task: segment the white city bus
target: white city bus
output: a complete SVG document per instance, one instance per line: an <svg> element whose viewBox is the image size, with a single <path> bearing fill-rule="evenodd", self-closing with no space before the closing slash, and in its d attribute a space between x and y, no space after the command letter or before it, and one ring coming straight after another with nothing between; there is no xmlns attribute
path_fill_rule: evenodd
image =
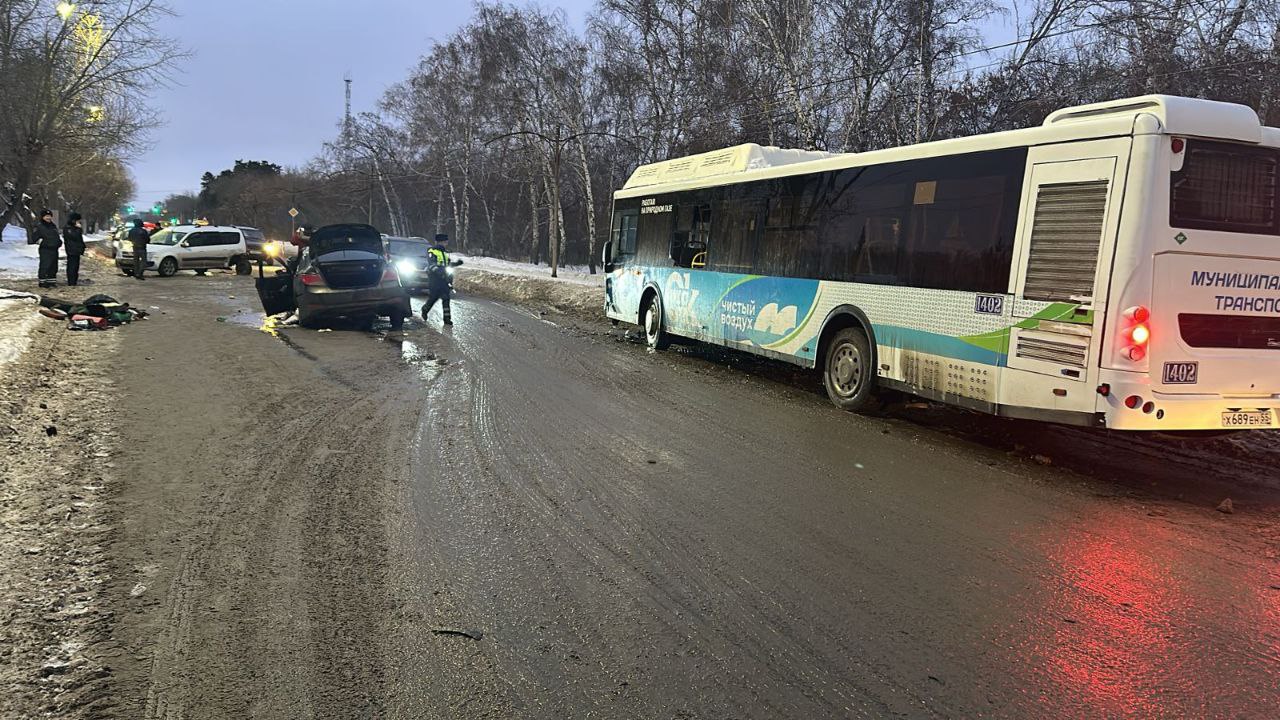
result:
<svg viewBox="0 0 1280 720"><path fill-rule="evenodd" d="M1116 429L1195 430L1280 427L1280 129L1261 126L1255 112L1245 106L1168 96L1149 96L1058 110L1039 127L857 154L828 154L744 145L640 167L614 196L612 239L605 248L607 316L642 326L649 344L661 349L675 336L716 343L818 369L833 403L854 412L872 409L882 387L1000 415Z"/></svg>

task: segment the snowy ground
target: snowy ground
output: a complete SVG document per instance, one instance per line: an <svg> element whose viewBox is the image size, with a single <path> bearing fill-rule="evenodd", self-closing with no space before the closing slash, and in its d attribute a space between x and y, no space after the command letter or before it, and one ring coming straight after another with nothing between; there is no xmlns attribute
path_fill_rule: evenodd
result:
<svg viewBox="0 0 1280 720"><path fill-rule="evenodd" d="M24 279L35 278L37 274L38 262L37 245L27 245L27 234L24 228L7 224L3 230L3 242L0 242L0 279Z"/></svg>
<svg viewBox="0 0 1280 720"><path fill-rule="evenodd" d="M4 226L0 248L0 375L4 374L6 366L17 360L28 347L32 330L42 321L51 322L37 313L35 301L31 299L6 298L12 295L27 295L26 291L9 289L2 281L23 280L36 280L38 268L38 246L27 244L26 230L17 226ZM59 269L61 279L65 280L65 254L60 252ZM92 242L102 236L90 235L85 240Z"/></svg>
<svg viewBox="0 0 1280 720"><path fill-rule="evenodd" d="M459 292L485 295L541 309L549 309L574 315L589 320L603 320L604 274L591 275L585 267L560 268L558 277L552 279L549 267L485 257L458 256L464 263L455 276L454 286Z"/></svg>
<svg viewBox="0 0 1280 720"><path fill-rule="evenodd" d="M586 266L562 266L558 271L558 277L551 279L549 266L517 262L488 257L469 256L459 253L452 253L452 257L464 260L464 267L500 274L548 280L595 287L603 287L604 275L598 271L592 276Z"/></svg>
<svg viewBox="0 0 1280 720"><path fill-rule="evenodd" d="M4 374L8 365L18 359L29 345L31 332L39 322L46 319L36 312L36 301L32 299L0 299L0 375ZM23 293L0 287L0 298Z"/></svg>

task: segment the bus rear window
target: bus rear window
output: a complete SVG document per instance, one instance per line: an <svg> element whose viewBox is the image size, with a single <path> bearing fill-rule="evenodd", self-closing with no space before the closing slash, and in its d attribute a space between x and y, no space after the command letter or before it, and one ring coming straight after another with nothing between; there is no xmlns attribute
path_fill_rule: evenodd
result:
<svg viewBox="0 0 1280 720"><path fill-rule="evenodd" d="M1280 167L1280 150L1201 140L1188 140L1182 169L1172 174L1171 187L1170 222L1173 227L1244 233L1280 235L1280 183L1277 178Z"/></svg>
<svg viewBox="0 0 1280 720"><path fill-rule="evenodd" d="M1280 350L1280 316L1243 316L1183 313L1178 315L1180 332L1184 341L1190 346L1198 348L1228 348Z"/></svg>

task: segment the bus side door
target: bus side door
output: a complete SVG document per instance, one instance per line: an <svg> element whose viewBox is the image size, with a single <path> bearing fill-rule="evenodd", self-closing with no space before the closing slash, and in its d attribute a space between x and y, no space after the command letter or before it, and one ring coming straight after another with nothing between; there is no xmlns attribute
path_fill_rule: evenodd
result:
<svg viewBox="0 0 1280 720"><path fill-rule="evenodd" d="M1031 148L1015 249L1015 267L1010 279L1014 299L1007 362L1008 369L1026 371L1006 373L998 401L1003 405L1081 412L1094 410L1101 332L1095 332L1095 292L1105 292L1114 250L1130 144L1129 138Z"/></svg>

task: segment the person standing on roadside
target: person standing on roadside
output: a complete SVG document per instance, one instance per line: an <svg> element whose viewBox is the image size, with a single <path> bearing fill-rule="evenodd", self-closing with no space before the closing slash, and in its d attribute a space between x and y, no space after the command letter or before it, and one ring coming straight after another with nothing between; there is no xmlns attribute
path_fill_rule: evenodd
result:
<svg viewBox="0 0 1280 720"><path fill-rule="evenodd" d="M133 222L133 227L129 230L127 238L131 242L134 259L134 277L139 280L145 280L144 275L147 259L147 246L150 235L143 226L142 218L136 218Z"/></svg>
<svg viewBox="0 0 1280 720"><path fill-rule="evenodd" d="M63 236L65 244L66 262L66 277L68 286L78 286L79 272L81 257L85 251L85 246L81 224L82 217L80 213L73 212L69 215L67 223L63 230Z"/></svg>
<svg viewBox="0 0 1280 720"><path fill-rule="evenodd" d="M429 312L438 300L442 301L443 325L452 325L450 304L451 288L451 281L448 274L450 263L448 252L448 234L435 234L435 245L428 249L428 298L421 311L422 316L425 321Z"/></svg>
<svg viewBox="0 0 1280 720"><path fill-rule="evenodd" d="M58 251L62 244L62 240L57 227L53 220L53 212L45 208L40 215L40 220L35 229L32 236L33 242L38 243L38 252L39 258L38 273L39 287L44 288L56 286L56 280L58 260Z"/></svg>

